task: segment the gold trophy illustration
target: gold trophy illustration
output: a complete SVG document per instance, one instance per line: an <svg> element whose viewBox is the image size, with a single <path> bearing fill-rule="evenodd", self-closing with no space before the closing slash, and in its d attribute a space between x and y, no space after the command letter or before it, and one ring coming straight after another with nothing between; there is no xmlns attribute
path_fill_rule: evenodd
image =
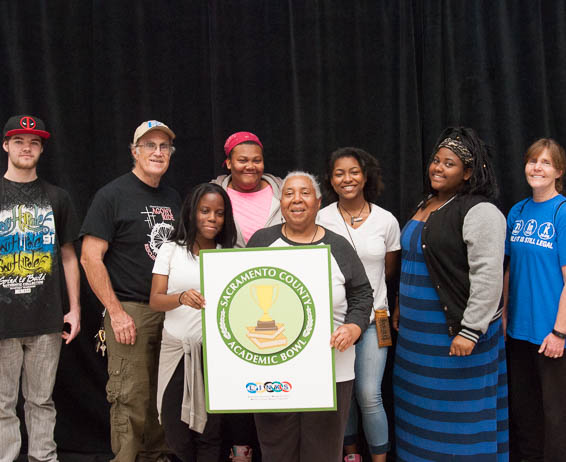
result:
<svg viewBox="0 0 566 462"><path fill-rule="evenodd" d="M257 322L256 326L247 326L248 331L247 335L250 340L260 348L264 349L287 344L287 339L283 334L284 328L284 324L275 322L268 313L278 297L279 293L279 285L254 285L250 287L250 296L263 312L263 314Z"/></svg>

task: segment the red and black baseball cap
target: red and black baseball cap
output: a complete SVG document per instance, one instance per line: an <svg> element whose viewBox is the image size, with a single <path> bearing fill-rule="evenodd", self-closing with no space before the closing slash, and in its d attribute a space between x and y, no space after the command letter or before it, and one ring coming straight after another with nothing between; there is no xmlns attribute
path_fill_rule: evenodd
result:
<svg viewBox="0 0 566 462"><path fill-rule="evenodd" d="M43 121L37 117L30 115L17 115L9 118L4 127L3 136L7 137L19 134L33 134L39 136L44 139L50 138L50 133L45 130L45 125Z"/></svg>

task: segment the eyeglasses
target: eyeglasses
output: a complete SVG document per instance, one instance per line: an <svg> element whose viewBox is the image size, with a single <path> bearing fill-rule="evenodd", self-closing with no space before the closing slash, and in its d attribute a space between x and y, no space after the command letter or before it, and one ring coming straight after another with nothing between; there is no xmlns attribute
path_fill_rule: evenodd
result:
<svg viewBox="0 0 566 462"><path fill-rule="evenodd" d="M152 142L146 142L148 143L140 144L136 145L136 147L140 147L147 153L153 153L159 146L159 151L164 154L173 154L175 151L175 147L170 144L166 143L163 143L158 146L156 143Z"/></svg>

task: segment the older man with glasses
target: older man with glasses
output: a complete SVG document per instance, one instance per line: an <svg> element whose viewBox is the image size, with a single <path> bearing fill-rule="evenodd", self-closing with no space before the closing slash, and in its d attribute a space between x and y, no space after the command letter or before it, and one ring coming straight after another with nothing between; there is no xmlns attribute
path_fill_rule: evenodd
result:
<svg viewBox="0 0 566 462"><path fill-rule="evenodd" d="M132 171L112 181L97 192L80 231L83 240L81 262L91 288L105 308L104 324L108 353L108 369L107 398L111 405L111 442L116 462L154 461L163 460L168 451L157 415L156 400L157 369L164 313L153 312L148 306L153 264L158 249L171 232L181 204L179 194L170 188L160 185L161 179L167 170L174 148L172 144L175 134L163 123L153 120L144 122L136 129L130 148L134 163Z"/></svg>

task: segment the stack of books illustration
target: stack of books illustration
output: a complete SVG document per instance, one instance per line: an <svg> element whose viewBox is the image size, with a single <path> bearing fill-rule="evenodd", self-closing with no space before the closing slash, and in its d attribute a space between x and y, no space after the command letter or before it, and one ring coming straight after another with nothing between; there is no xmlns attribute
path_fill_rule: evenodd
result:
<svg viewBox="0 0 566 462"><path fill-rule="evenodd" d="M287 344L287 339L284 335L283 332L285 328L283 323L274 324L268 328L263 328L256 326L247 326L248 333L246 334L251 341L261 349L272 348L278 346L283 346Z"/></svg>

